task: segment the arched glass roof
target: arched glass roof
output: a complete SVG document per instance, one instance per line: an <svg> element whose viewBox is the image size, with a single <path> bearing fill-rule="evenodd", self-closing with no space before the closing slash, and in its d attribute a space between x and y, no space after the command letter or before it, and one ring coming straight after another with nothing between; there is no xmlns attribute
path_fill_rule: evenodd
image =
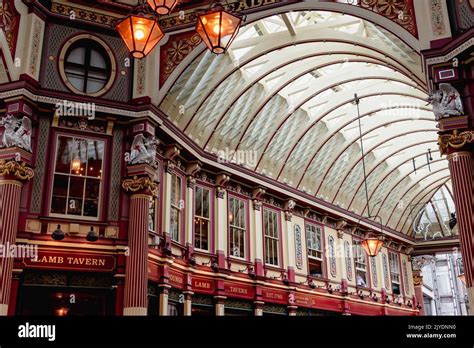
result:
<svg viewBox="0 0 474 348"><path fill-rule="evenodd" d="M359 97L371 215L379 214L385 225L408 234L413 234L412 207L429 202L436 190L449 182L449 172L446 161L441 159L437 149L437 131L433 113L426 101L427 93L420 55L391 33L370 22L350 15L324 11L299 11L271 16L248 24L241 29L228 54L217 56L206 50L193 60L174 83L160 106L176 126L208 153L240 151L254 154L257 160L240 163L259 173L356 213L367 215L357 108L353 102L355 92ZM431 159L427 154L431 148Z"/></svg>

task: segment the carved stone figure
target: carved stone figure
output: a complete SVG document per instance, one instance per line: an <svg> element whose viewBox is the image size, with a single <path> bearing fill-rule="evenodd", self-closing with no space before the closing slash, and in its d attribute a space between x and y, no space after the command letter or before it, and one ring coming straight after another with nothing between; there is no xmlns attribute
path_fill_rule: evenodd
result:
<svg viewBox="0 0 474 348"><path fill-rule="evenodd" d="M463 108L459 92L455 88L449 84L445 83L441 83L439 86L439 90L436 90L428 99L429 104L433 104L433 111L435 115L435 118L437 121L443 118L454 116L460 116L464 114Z"/></svg>
<svg viewBox="0 0 474 348"><path fill-rule="evenodd" d="M7 116L0 120L0 125L4 127L4 132L0 144L0 148L7 148L17 146L26 150L27 151L32 152L31 146L31 142L32 128L31 121L28 117L24 116L21 120L11 115L7 115Z"/></svg>
<svg viewBox="0 0 474 348"><path fill-rule="evenodd" d="M431 255L421 255L413 258L412 259L412 269L415 271L421 271L423 267L427 265L436 260L436 257L435 257Z"/></svg>
<svg viewBox="0 0 474 348"><path fill-rule="evenodd" d="M141 164L145 163L147 164L156 165L156 158L157 148L159 141L154 137L147 138L142 134L137 134L134 139L132 144L131 151L130 160L129 164Z"/></svg>

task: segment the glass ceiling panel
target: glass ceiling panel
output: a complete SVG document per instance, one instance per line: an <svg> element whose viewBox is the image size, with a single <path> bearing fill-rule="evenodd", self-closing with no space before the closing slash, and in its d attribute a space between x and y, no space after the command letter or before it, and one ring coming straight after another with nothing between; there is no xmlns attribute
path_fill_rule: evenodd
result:
<svg viewBox="0 0 474 348"><path fill-rule="evenodd" d="M365 199L356 106L352 103L355 93L359 95L361 120L367 166L369 193L374 209L379 210L385 224L412 233L403 221L411 219L409 210L402 208L403 204L425 204L431 199L430 206L419 216L417 221L432 221L435 217L444 234L450 233L446 227L452 210L452 200L445 186L432 197L421 197L438 186L446 174L447 165L436 153L436 123L430 107L426 105L426 88L419 54L385 29L358 17L325 11L295 11L262 19L242 28L227 55L216 56L205 50L188 65L176 80L159 106L181 130L206 151L213 153L227 149L257 152L257 163L240 164L262 174L361 214L366 204ZM428 148L432 148L433 160L429 167L422 165ZM413 174L412 157L421 167ZM285 15L295 31L293 36L288 30Z"/></svg>

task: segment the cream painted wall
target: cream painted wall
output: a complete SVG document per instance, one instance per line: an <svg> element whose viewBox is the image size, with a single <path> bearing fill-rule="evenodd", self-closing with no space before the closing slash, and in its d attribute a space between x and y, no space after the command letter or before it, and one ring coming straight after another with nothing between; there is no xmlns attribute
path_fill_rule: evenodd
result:
<svg viewBox="0 0 474 348"><path fill-rule="evenodd" d="M356 279L352 243L352 235L344 233L342 238L338 238L338 232L332 227L324 226L324 267L327 279L338 284L343 279L347 280L350 293L354 293L356 289ZM294 268L296 276L296 282L303 284L307 282L308 268L305 229L305 218L293 214L291 222L285 220L285 213L280 210L279 217L281 229L282 247L283 263L279 266L285 270L290 266ZM263 207L259 210L254 210L252 201L248 200L248 229L250 244L250 255L249 260L253 263L257 257L264 262L263 245L263 227L262 223ZM214 195L215 218L216 246L216 250L223 250L227 258L228 253L227 232L227 201L228 193L224 199L219 199ZM384 286L388 294L392 294L390 280L389 261L387 248L383 247L376 259L377 275L377 287L373 286L372 278L373 274L369 257L368 261L368 269L371 279L370 287L379 292ZM295 225L301 226L302 240L302 269L296 268ZM170 201L169 174L166 174L163 183L166 187L163 207L167 206L163 213L165 229L169 224L169 207ZM406 260L407 266L408 294L404 292L404 297L411 298L414 293L411 265L407 255L400 253L401 261ZM335 241L336 275L332 276L330 271L329 246L329 239L331 235ZM345 241L349 242L351 259L352 277L350 281L346 276L346 262L344 250ZM243 273L247 272L247 266L246 262L233 259L231 263L231 270ZM383 270L383 254L387 257L388 276L389 282L387 287L385 287L385 278ZM188 228L192 228L191 217L187 211L182 216L186 216L188 220L186 227L187 240L191 242L191 235ZM199 264L209 264L210 257L199 255L195 258ZM281 279L279 270L267 270L266 276ZM316 285L323 286L325 282L315 280ZM180 254L179 248L173 248L173 253ZM188 203L191 192L187 189ZM368 295L368 291L364 291L364 295ZM190 209L189 203L185 209ZM404 271L402 266L400 271ZM406 278L402 274L402 279Z"/></svg>
<svg viewBox="0 0 474 348"><path fill-rule="evenodd" d="M447 7L446 4L446 0L416 0L418 1L414 1L415 12L421 50L430 49L430 41L451 37L451 32ZM434 14L434 4L440 1L441 11L436 17ZM439 25L436 25L434 18L439 18Z"/></svg>

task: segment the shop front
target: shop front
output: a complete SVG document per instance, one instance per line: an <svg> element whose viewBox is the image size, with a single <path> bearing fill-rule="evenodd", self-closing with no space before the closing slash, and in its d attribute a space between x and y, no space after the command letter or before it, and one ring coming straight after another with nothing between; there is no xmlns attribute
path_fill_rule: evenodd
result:
<svg viewBox="0 0 474 348"><path fill-rule="evenodd" d="M115 315L117 292L117 287L114 280L114 272L116 265L115 257L110 254L88 253L81 253L68 251L39 250L37 259L23 259L23 269L19 277L19 284L16 295L16 315L38 316L42 315L51 316L110 316Z"/></svg>

